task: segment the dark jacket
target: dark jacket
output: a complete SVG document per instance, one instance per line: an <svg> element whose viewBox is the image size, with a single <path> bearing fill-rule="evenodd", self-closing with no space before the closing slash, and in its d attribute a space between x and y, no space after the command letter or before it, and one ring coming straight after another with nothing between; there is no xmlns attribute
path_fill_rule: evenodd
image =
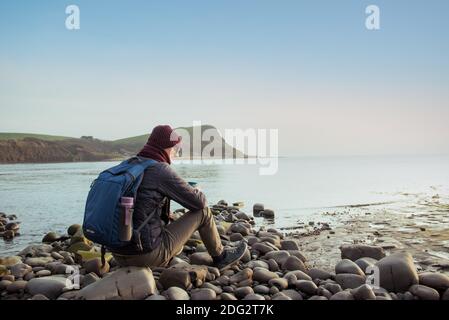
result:
<svg viewBox="0 0 449 320"><path fill-rule="evenodd" d="M170 211L170 199L178 203L186 209L194 211L203 209L207 204L205 196L201 191L192 187L183 179L165 162L159 162L145 170L142 182L138 190L133 216L134 229L141 225L149 215L153 215L151 219L141 230L141 240L143 251L140 251L135 243L131 243L126 247L113 251L120 254L139 254L146 253L157 247L160 243L164 226L168 222L168 218ZM160 203L163 203L162 210L155 210Z"/></svg>

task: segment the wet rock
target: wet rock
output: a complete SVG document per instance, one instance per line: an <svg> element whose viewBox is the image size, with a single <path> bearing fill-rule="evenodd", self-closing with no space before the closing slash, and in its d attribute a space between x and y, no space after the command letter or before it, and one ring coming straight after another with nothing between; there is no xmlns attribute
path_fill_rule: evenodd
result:
<svg viewBox="0 0 449 320"><path fill-rule="evenodd" d="M193 265L202 265L209 266L213 265L213 260L209 253L205 252L196 252L190 256L190 263Z"/></svg>
<svg viewBox="0 0 449 320"><path fill-rule="evenodd" d="M235 215L236 218L239 219L240 219L248 221L250 220L250 217L245 213L240 211L241 212L237 212Z"/></svg>
<svg viewBox="0 0 449 320"><path fill-rule="evenodd" d="M67 234L70 236L74 236L75 234L81 230L81 225L77 224L72 224L67 230Z"/></svg>
<svg viewBox="0 0 449 320"><path fill-rule="evenodd" d="M253 294L254 292L252 288L248 286L244 286L246 287L241 287L237 288L234 292L234 294L238 299L242 299L246 296L250 294Z"/></svg>
<svg viewBox="0 0 449 320"><path fill-rule="evenodd" d="M361 275L362 276L366 275L365 274L356 263L348 259L343 259L335 266L335 270L336 274L348 273Z"/></svg>
<svg viewBox="0 0 449 320"><path fill-rule="evenodd" d="M249 294L244 297L243 300L265 300L265 299L262 295L253 293L254 294Z"/></svg>
<svg viewBox="0 0 449 320"><path fill-rule="evenodd" d="M448 289L449 287L449 276L446 275L441 273L427 272L419 274L419 284L421 284L435 289L439 291L444 291Z"/></svg>
<svg viewBox="0 0 449 320"><path fill-rule="evenodd" d="M20 227L19 224L14 222L10 222L5 225L5 230L10 231L14 231L14 232L18 231Z"/></svg>
<svg viewBox="0 0 449 320"><path fill-rule="evenodd" d="M85 287L78 292L76 296L77 299L94 300L107 300L112 299L135 300L142 300L148 296L156 293L156 286L151 269L143 267L125 267L111 273L107 276Z"/></svg>
<svg viewBox="0 0 449 320"><path fill-rule="evenodd" d="M55 260L51 257L30 257L25 260L25 264L27 264L32 267L39 266L45 266L46 264L51 262Z"/></svg>
<svg viewBox="0 0 449 320"><path fill-rule="evenodd" d="M265 209L259 213L262 217L270 219L275 217L275 214L273 210L269 209Z"/></svg>
<svg viewBox="0 0 449 320"><path fill-rule="evenodd" d="M51 243L57 241L60 237L61 236L54 232L49 232L43 237L42 242L45 243Z"/></svg>
<svg viewBox="0 0 449 320"><path fill-rule="evenodd" d="M332 296L329 300L355 300L352 294L348 291L340 291Z"/></svg>
<svg viewBox="0 0 449 320"><path fill-rule="evenodd" d="M439 300L440 296L437 290L433 289L433 288L422 285L415 284L410 287L409 290L414 296L416 296L421 300Z"/></svg>
<svg viewBox="0 0 449 320"><path fill-rule="evenodd" d="M299 252L300 248L298 242L295 240L283 240L279 243L281 244L281 249L284 250L298 250Z"/></svg>
<svg viewBox="0 0 449 320"><path fill-rule="evenodd" d="M18 280L11 283L6 287L6 291L9 293L19 293L24 291L27 285L27 281L22 280Z"/></svg>
<svg viewBox="0 0 449 320"><path fill-rule="evenodd" d="M239 233L243 236L245 236L249 235L250 232L248 228L241 223L233 223L230 228L230 232L231 231L234 233Z"/></svg>
<svg viewBox="0 0 449 320"><path fill-rule="evenodd" d="M309 280L297 280L295 284L296 288L300 291L310 296L316 294L318 288L314 282Z"/></svg>
<svg viewBox="0 0 449 320"><path fill-rule="evenodd" d="M228 301L233 300L237 300L237 299L233 294L225 292L220 295L221 299L221 300Z"/></svg>
<svg viewBox="0 0 449 320"><path fill-rule="evenodd" d="M367 257L363 257L363 258L358 259L354 262L360 267L360 269L366 273L368 267L371 267L375 265L376 264L378 260L371 258Z"/></svg>
<svg viewBox="0 0 449 320"><path fill-rule="evenodd" d="M14 238L15 234L16 233L12 230L8 230L2 233L4 239L6 240L10 240Z"/></svg>
<svg viewBox="0 0 449 320"><path fill-rule="evenodd" d="M261 212L264 211L264 205L260 203L257 203L253 205L253 214L255 217L259 217L261 216Z"/></svg>
<svg viewBox="0 0 449 320"><path fill-rule="evenodd" d="M376 299L376 295L370 285L365 284L363 285L352 290L351 289L351 293L356 300L374 300Z"/></svg>
<svg viewBox="0 0 449 320"><path fill-rule="evenodd" d="M108 262L106 261L104 266L102 266L102 263L100 258L94 258L88 260L83 263L83 267L86 271L86 273L90 273L92 272L96 274L100 277L109 272L110 268Z"/></svg>
<svg viewBox="0 0 449 320"><path fill-rule="evenodd" d="M336 282L344 289L354 289L366 283L366 276L364 276L353 274L337 274L335 277Z"/></svg>
<svg viewBox="0 0 449 320"><path fill-rule="evenodd" d="M257 267L252 271L254 271L253 276L253 280L257 281L260 283L268 283L268 282L270 279L279 278L279 275L266 269Z"/></svg>
<svg viewBox="0 0 449 320"><path fill-rule="evenodd" d="M282 264L282 269L285 270L291 271L295 270L299 270L304 272L308 271L307 270L304 264L300 259L295 256L288 256Z"/></svg>
<svg viewBox="0 0 449 320"><path fill-rule="evenodd" d="M380 260L376 264L379 270L380 284L381 287L391 292L405 292L412 284L418 284L418 274L411 255L407 253L395 253Z"/></svg>
<svg viewBox="0 0 449 320"><path fill-rule="evenodd" d="M27 291L32 295L40 294L44 295L50 299L56 299L63 291L66 286L70 285L70 281L64 277L60 276L47 276L49 277L34 278L28 281L27 287Z"/></svg>
<svg viewBox="0 0 449 320"><path fill-rule="evenodd" d="M177 287L170 287L161 294L169 300L190 300L190 298L188 294L184 289Z"/></svg>
<svg viewBox="0 0 449 320"><path fill-rule="evenodd" d="M325 280L330 279L334 276L332 274L326 271L320 269L314 268L311 269L307 271L307 273L310 277L312 280L318 279Z"/></svg>
<svg viewBox="0 0 449 320"><path fill-rule="evenodd" d="M27 273L31 272L32 268L32 267L26 264L22 263L18 263L10 267L10 271L12 275L13 275L17 278L23 278Z"/></svg>
<svg viewBox="0 0 449 320"><path fill-rule="evenodd" d="M216 293L214 290L207 288L202 288L198 289L192 290L191 295L191 300L215 300L216 298Z"/></svg>
<svg viewBox="0 0 449 320"><path fill-rule="evenodd" d="M357 244L355 245L344 245L340 247L341 255L341 259L348 259L352 261L355 261L361 258L365 257L369 257L378 260L384 258L385 254L383 248L379 247L366 245Z"/></svg>

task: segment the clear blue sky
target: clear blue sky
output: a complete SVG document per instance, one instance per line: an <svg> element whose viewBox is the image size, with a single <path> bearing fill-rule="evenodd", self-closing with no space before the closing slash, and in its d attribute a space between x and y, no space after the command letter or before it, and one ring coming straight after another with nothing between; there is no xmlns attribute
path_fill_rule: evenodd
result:
<svg viewBox="0 0 449 320"><path fill-rule="evenodd" d="M73 136L90 135L105 139L112 139L147 133L158 122L187 127L197 120L224 128L278 128L281 153L299 155L340 154L449 153L449 0L411 1L351 0L267 1L263 0L165 1L110 0L36 1L0 1L0 132L32 132ZM81 30L71 32L65 28L65 7L71 4L79 5L81 13ZM381 30L371 32L365 28L365 9L370 3L380 6Z"/></svg>

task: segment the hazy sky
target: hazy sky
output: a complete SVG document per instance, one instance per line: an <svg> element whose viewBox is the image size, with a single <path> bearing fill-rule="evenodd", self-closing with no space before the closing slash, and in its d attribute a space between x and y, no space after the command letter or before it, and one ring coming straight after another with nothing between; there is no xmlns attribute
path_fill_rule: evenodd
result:
<svg viewBox="0 0 449 320"><path fill-rule="evenodd" d="M224 128L279 128L280 152L285 155L435 153L449 153L449 1L373 0L311 0L307 1L221 0L158 1L114 0L28 1L0 1L0 132L31 132L72 136L91 135L107 140L148 133L155 124L167 123L173 126L189 126L194 120ZM81 30L70 31L65 28L66 5L78 4L81 15ZM365 28L365 8L371 4L379 5L381 30L370 31Z"/></svg>

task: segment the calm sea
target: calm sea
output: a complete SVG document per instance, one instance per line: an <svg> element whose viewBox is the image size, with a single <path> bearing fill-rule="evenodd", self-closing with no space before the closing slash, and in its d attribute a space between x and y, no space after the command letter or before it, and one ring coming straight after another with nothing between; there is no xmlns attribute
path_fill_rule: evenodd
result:
<svg viewBox="0 0 449 320"><path fill-rule="evenodd" d="M428 195L449 193L449 156L422 156L420 157L375 157L279 158L278 173L271 176L259 176L259 166L251 164L211 164L185 163L173 165L182 177L190 181L196 181L206 194L210 205L222 199L232 202L242 201L246 204L242 211L251 212L253 203L259 202L276 211L275 227L292 227L302 222L327 220L322 213L340 206L398 201L404 201L404 195L413 193ZM40 241L43 235L49 231L64 232L71 223L82 223L85 200L91 183L101 171L115 164L114 162L95 162L91 163L28 164L0 165L0 212L15 213L21 222L21 236L8 243L0 239L0 256L16 252L27 244ZM273 223L258 219L258 223L265 224Z"/></svg>

